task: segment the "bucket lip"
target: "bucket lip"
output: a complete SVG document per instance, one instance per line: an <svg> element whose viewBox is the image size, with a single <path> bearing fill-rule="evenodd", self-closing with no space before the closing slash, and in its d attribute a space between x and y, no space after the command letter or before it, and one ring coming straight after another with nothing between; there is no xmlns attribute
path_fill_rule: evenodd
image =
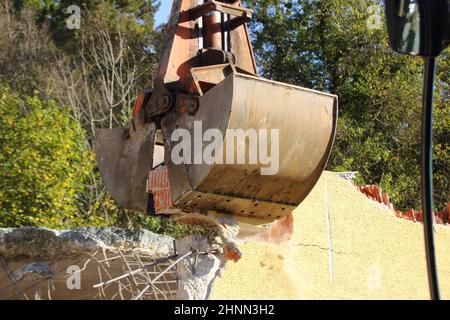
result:
<svg viewBox="0 0 450 320"><path fill-rule="evenodd" d="M264 78L247 74L236 72L232 74L234 76L251 79L278 85L291 88L309 92L325 96L328 96L335 99L338 99L338 96L335 94L325 92L313 89L303 87L286 83L278 81L271 80Z"/></svg>

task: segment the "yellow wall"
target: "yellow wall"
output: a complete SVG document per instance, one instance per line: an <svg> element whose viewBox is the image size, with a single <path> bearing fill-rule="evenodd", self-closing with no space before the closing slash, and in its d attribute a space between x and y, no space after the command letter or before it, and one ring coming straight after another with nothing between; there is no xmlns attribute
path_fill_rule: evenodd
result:
<svg viewBox="0 0 450 320"><path fill-rule="evenodd" d="M218 279L212 294L212 299L429 299L426 269L422 225L395 217L394 213L369 200L347 181L339 178L330 173L325 173L314 190L294 213L294 233L291 241L281 245L261 243L247 243L240 246L244 257L237 263L228 263L222 277ZM440 284L443 298L450 299L450 227L437 226L435 236L437 244ZM332 252L330 257L329 232L326 207L327 197L330 217Z"/></svg>

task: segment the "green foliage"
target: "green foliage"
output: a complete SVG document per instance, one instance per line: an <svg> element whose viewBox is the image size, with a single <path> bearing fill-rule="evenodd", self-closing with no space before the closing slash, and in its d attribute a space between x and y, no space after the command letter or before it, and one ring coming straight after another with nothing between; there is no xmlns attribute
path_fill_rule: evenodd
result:
<svg viewBox="0 0 450 320"><path fill-rule="evenodd" d="M135 0L133 1L99 1L89 9L82 9L83 15L83 25L81 30L77 31L79 37L71 43L78 53L73 59L74 64L84 64L88 82L97 91L105 85L109 87L114 86L114 90L102 94L111 95L112 103L113 117L120 126L124 125L130 118L134 101L138 91L153 86L153 77L157 63L157 34L154 30L154 14L159 4L154 0ZM100 122L96 125L106 127L115 126L109 121ZM113 107L116 101L123 101L119 107ZM131 83L136 86L132 88L126 87L127 83ZM123 77L118 79L117 74ZM111 83L107 84L109 78ZM132 98L130 103L130 94Z"/></svg>
<svg viewBox="0 0 450 320"><path fill-rule="evenodd" d="M23 98L4 87L0 87L0 94L0 167L0 227L41 226L54 227L75 226L80 223L81 219L77 205L77 198L83 190L83 182L92 169L92 154L86 147L84 133L77 123L72 120L68 110L58 108L54 102L44 100L36 96Z"/></svg>
<svg viewBox="0 0 450 320"><path fill-rule="evenodd" d="M174 238L175 239L180 239L191 235L204 236L211 236L210 231L206 229L199 225L194 225L178 223L173 220L165 218L165 219L158 218L152 217L154 218L148 218L145 228L156 233L163 234ZM156 223L157 228L152 228Z"/></svg>
<svg viewBox="0 0 450 320"><path fill-rule="evenodd" d="M380 184L391 196L394 202L400 209L420 208L420 169L419 165L422 80L422 64L420 59L396 54L390 51L384 19L379 20L379 26L373 24L376 10L382 15L382 2L377 0L323 0L319 1L299 0L290 1L278 0L248 0L248 4L256 10L256 20L251 26L256 56L263 75L269 78L338 94L340 99L339 122L336 143L327 169L339 171L355 170L360 172L362 182ZM441 207L449 198L449 172L450 162L448 154L449 136L449 77L448 49L438 72L440 88L437 92L435 150L436 203Z"/></svg>
<svg viewBox="0 0 450 320"><path fill-rule="evenodd" d="M133 212L127 217L129 218L127 222L123 227L132 228L142 228L153 232L158 234L162 234L178 239L186 237L191 235L206 236L210 236L211 232L199 225L182 224L168 217L160 216L150 216L139 213Z"/></svg>
<svg viewBox="0 0 450 320"><path fill-rule="evenodd" d="M450 200L450 84L450 49L447 49L438 60L437 74L436 75L437 79L435 105L434 144L434 167L435 173L434 177L435 197L437 203L442 204Z"/></svg>
<svg viewBox="0 0 450 320"><path fill-rule="evenodd" d="M66 11L69 6L76 5L80 8L82 17L81 22L81 28L88 27L90 16L97 15L102 16L104 20L109 24L111 32L117 32L118 28L122 28L122 32L126 32L130 43L134 43L134 48L144 51L143 43L147 46L151 47L153 43L154 30L154 16L160 4L160 0L96 0L92 1L76 0L61 0L57 1L51 0L38 1L32 0L15 0L16 8L30 7L38 11L38 23L48 23L54 40L58 47L65 49L68 54L73 54L77 44L80 40L81 36L81 31L77 31L69 30L66 25L67 18L72 14Z"/></svg>
<svg viewBox="0 0 450 320"><path fill-rule="evenodd" d="M23 11L15 12L8 0L0 3L0 81L7 84L17 92L27 95L33 95L34 90L46 94L54 90L49 89L57 85L57 81L54 81L54 71L58 64L57 53L45 26L39 27L33 23L36 17L36 12L30 8L25 8Z"/></svg>
<svg viewBox="0 0 450 320"><path fill-rule="evenodd" d="M110 226L133 229L144 229L159 234L163 234L178 239L191 235L207 236L211 236L211 232L199 225L194 225L184 224L165 216L153 216L142 213L125 210L119 207L113 199L108 196L95 203L96 208L91 208L91 210L81 210L85 212L103 212L107 214L101 215L98 214L93 216L87 217L81 222L80 226L111 227Z"/></svg>
<svg viewBox="0 0 450 320"><path fill-rule="evenodd" d="M86 129L85 142L92 149L95 127L122 126L129 118L138 91L151 86L156 63L157 49L153 39L161 33L153 31L153 17L159 2L153 0L115 1L101 0L95 1L7 0L0 5L0 45L4 50L0 50L0 82L7 83L18 93L31 96L35 90L41 95L54 100L70 109L74 118L82 128ZM97 225L107 225L122 224L127 220L125 212L117 206L106 192L97 169L93 167L83 185L83 190L78 197L78 206L85 223L93 223ZM81 6L81 30L70 30L66 28L67 7L74 4Z"/></svg>

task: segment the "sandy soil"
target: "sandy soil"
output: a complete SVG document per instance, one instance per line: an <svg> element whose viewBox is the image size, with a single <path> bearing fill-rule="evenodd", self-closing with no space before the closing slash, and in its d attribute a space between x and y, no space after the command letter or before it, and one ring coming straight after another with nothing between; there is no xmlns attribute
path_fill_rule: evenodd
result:
<svg viewBox="0 0 450 320"><path fill-rule="evenodd" d="M262 243L247 243L240 246L244 257L237 263L228 263L222 277L217 281L211 299L429 299L422 225L395 217L394 213L365 197L349 182L335 176L331 173L325 173L312 193L294 212L294 234L290 241L281 245ZM436 226L436 238L441 289L443 298L450 299L450 228L446 226Z"/></svg>

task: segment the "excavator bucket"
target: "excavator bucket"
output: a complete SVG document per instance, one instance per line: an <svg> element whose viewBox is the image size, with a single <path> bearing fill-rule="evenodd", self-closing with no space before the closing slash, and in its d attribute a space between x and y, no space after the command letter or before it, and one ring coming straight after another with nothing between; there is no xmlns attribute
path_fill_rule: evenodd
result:
<svg viewBox="0 0 450 320"><path fill-rule="evenodd" d="M220 0L174 0L171 15L165 31L162 53L151 94L139 96L134 118L127 129L99 130L97 137L96 150L100 169L107 188L118 202L126 208L141 211L151 208L147 212L169 214L177 211L202 213L213 212L231 214L243 222L254 224L265 224L287 216L302 202L315 185L326 165L335 137L338 112L337 96L278 82L267 80L257 76L256 64L246 25L252 19L252 10L243 7L240 1ZM156 129L161 130L164 147L164 163L152 170L152 154L156 153L154 138Z"/></svg>
<svg viewBox="0 0 450 320"><path fill-rule="evenodd" d="M145 211L147 198L147 176L153 165L153 154L155 143L155 132L156 128L154 123L145 123L142 116L136 116L129 124L126 128L104 129L98 129L96 132L95 151L99 168L104 184L113 197L123 208L136 211Z"/></svg>
<svg viewBox="0 0 450 320"><path fill-rule="evenodd" d="M215 132L220 142L214 141L218 157L208 163L208 151L212 146L209 138L202 141L203 163L192 160L190 164L178 165L167 159L169 176L172 189L172 196L177 207L188 208L204 211L212 210L232 214L239 217L241 221L271 222L287 215L305 198L315 185L324 169L331 151L335 135L338 107L337 96L238 73L232 73L201 97L199 111L193 116L164 118L163 127L169 137L176 129L185 129L192 139L191 146L198 144L198 132ZM166 151L172 158L176 157L180 148L179 142L175 139ZM199 148L193 156L198 156Z"/></svg>

